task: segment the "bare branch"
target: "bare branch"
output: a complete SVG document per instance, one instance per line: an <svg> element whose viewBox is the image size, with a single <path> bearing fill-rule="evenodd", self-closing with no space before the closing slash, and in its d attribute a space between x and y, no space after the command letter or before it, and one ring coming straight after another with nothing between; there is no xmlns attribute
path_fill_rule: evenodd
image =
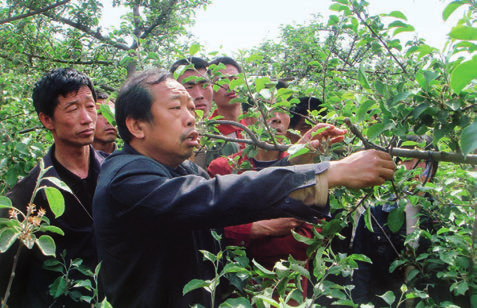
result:
<svg viewBox="0 0 477 308"><path fill-rule="evenodd" d="M362 141L366 149L375 149L386 152L390 152L391 155L402 157L424 159L428 159L430 158L435 161L440 161L456 163L473 164L473 165L477 164L477 155L464 155L456 153L452 153L432 151L427 151L413 150L401 148L392 148L390 151L383 147L372 143L366 140L357 127L351 123L350 119L347 117L344 121L354 135Z"/></svg>
<svg viewBox="0 0 477 308"><path fill-rule="evenodd" d="M71 1L72 0L64 0L66 1L58 2L56 3L46 7L23 14L15 16L2 20L0 20L0 25L6 23L25 18L36 15L41 14L52 9L65 4Z"/></svg>

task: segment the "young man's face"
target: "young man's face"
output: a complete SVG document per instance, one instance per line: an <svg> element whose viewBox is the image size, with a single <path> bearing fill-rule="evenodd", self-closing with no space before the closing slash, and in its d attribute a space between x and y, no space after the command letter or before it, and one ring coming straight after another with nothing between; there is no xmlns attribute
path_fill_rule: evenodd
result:
<svg viewBox="0 0 477 308"><path fill-rule="evenodd" d="M144 135L143 146L144 154L158 161L167 166L175 168L192 155L194 148L199 146L198 138L198 134L195 129L195 106L190 96L182 85L175 80L168 79L158 84L151 87L151 91L154 101L151 107L151 111L153 116L153 120L149 122L144 122Z"/></svg>
<svg viewBox="0 0 477 308"><path fill-rule="evenodd" d="M281 136L285 136L289 126L290 122L290 116L285 112L277 110L276 110L272 112L271 116L268 121L270 128L276 131L276 135Z"/></svg>
<svg viewBox="0 0 477 308"><path fill-rule="evenodd" d="M229 89L229 87L226 83L219 88L217 92L214 92L213 98L216 104L219 109L225 107L229 105L231 100L238 97L237 93L234 91ZM230 80L236 79L239 73L236 67L229 64L225 64L226 68L220 71L224 76L224 78L228 78Z"/></svg>
<svg viewBox="0 0 477 308"><path fill-rule="evenodd" d="M97 118L95 102L91 90L85 86L79 89L77 93L71 92L64 96L58 96L59 102L54 111L53 117L51 118L43 114L40 118L47 129L51 130L57 144L79 147L91 144L93 141L95 130L95 126Z"/></svg>
<svg viewBox="0 0 477 308"><path fill-rule="evenodd" d="M207 117L211 109L213 96L213 90L210 84L207 79L207 74L206 69L201 69L197 70L187 70L176 80L183 85L189 94L192 98L195 105L196 110L202 110L204 117ZM192 78L197 77L199 78Z"/></svg>
<svg viewBox="0 0 477 308"><path fill-rule="evenodd" d="M94 137L94 141L98 141L104 143L110 143L114 142L117 138L117 129L109 123L105 117L99 112L97 116L96 128ZM114 110L114 105L110 100L106 103L104 99L97 99L96 109L99 111L101 104L107 104L111 110Z"/></svg>

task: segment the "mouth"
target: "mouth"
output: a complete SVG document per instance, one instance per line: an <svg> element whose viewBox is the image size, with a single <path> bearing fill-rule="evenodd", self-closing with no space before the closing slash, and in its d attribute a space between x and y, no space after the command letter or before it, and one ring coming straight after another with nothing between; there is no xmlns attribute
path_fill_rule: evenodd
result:
<svg viewBox="0 0 477 308"><path fill-rule="evenodd" d="M186 142L186 144L192 147L198 147L199 145L199 135L197 131L193 130L192 131L185 135L186 136L182 139Z"/></svg>
<svg viewBox="0 0 477 308"><path fill-rule="evenodd" d="M231 92L226 95L227 97L233 99L231 98L235 98L237 97L237 93L234 91Z"/></svg>
<svg viewBox="0 0 477 308"><path fill-rule="evenodd" d="M117 133L117 130L115 128L111 127L112 128L108 128L104 130L106 133Z"/></svg>
<svg viewBox="0 0 477 308"><path fill-rule="evenodd" d="M78 133L79 135L84 136L89 136L94 134L95 130L94 128L89 128L84 130L83 130Z"/></svg>
<svg viewBox="0 0 477 308"><path fill-rule="evenodd" d="M196 109L200 110L204 110L206 109L206 105L205 104L197 103L196 102L195 107Z"/></svg>

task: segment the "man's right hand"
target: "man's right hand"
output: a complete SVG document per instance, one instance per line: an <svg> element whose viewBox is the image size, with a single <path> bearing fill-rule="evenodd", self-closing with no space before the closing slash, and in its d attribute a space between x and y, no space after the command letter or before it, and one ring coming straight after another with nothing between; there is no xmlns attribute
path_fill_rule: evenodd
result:
<svg viewBox="0 0 477 308"><path fill-rule="evenodd" d="M328 183L328 187L344 186L350 188L362 188L379 185L392 178L395 170L395 165L390 154L382 151L374 150L367 150L363 151L357 152L341 160L330 162L330 166L327 172Z"/></svg>
<svg viewBox="0 0 477 308"><path fill-rule="evenodd" d="M250 239L257 239L267 237L274 237L283 236L291 234L291 230L295 229L304 223L304 222L295 218L279 218L275 219L265 220L254 222L250 230Z"/></svg>

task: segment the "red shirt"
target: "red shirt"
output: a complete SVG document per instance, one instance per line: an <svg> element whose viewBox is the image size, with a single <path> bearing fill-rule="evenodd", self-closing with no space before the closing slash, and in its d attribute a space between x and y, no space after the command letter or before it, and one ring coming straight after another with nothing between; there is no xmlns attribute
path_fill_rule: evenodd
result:
<svg viewBox="0 0 477 308"><path fill-rule="evenodd" d="M225 236L227 245L242 246L247 248L249 255L262 265L269 269L273 269L275 263L282 259L287 260L290 254L297 260L307 260L306 250L309 246L301 242L296 241L291 233L288 235L280 237L267 237L251 240L250 234L252 223L234 226L229 226L224 228ZM250 170L256 170L255 161L243 154L243 150L228 157L220 157L212 161L208 168L209 175L213 177L217 175L224 175L233 173L233 168L229 163L229 158L232 159L237 156L241 156L236 164L239 166L245 161L249 161L251 165ZM293 231L310 238L313 236L313 225L304 223ZM288 152L281 152L279 158L282 159L288 156ZM247 170L242 169L236 169L238 174Z"/></svg>
<svg viewBox="0 0 477 308"><path fill-rule="evenodd" d="M221 124L217 126L218 131L223 135L225 136L232 137L239 139L244 139L242 135L242 129L236 126L228 124ZM209 118L210 119L212 119L218 116L219 116L218 112L217 108ZM242 124L242 125L246 126L245 120L241 119L238 123ZM244 143L240 143L240 149L244 149L245 148L245 144Z"/></svg>

